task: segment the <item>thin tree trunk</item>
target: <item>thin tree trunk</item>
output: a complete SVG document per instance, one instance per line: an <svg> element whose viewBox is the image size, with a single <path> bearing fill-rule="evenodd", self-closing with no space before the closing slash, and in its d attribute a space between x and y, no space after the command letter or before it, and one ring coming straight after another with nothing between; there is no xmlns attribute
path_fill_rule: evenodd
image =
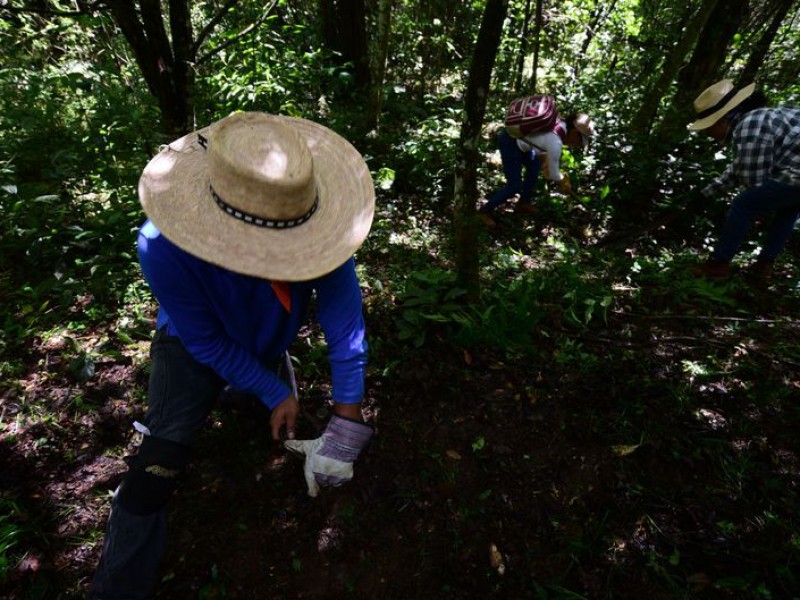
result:
<svg viewBox="0 0 800 600"><path fill-rule="evenodd" d="M688 24L662 65L658 79L645 95L641 103L639 111L634 115L631 124L631 131L637 139L646 136L652 126L662 99L669 89L687 55L696 44L712 12L719 0L704 0L697 13L689 18Z"/></svg>
<svg viewBox="0 0 800 600"><path fill-rule="evenodd" d="M454 200L454 219L457 273L460 284L466 288L468 300L478 302L480 294L478 263L477 222L475 215L475 205L477 198L477 168L479 156L478 150L493 68L501 39L503 23L508 12L508 0L487 0L471 64L464 104L465 115L461 130L455 170Z"/></svg>
<svg viewBox="0 0 800 600"><path fill-rule="evenodd" d="M606 5L601 3L596 7L592 17L586 29L586 33L581 48L581 56L585 55L600 26L614 10L617 0L613 0Z"/></svg>
<svg viewBox="0 0 800 600"><path fill-rule="evenodd" d="M524 19L523 23L516 69L515 90L518 93L523 93L522 84L524 72L524 65L527 52L529 31L530 27L531 7L531 0L526 0L524 14Z"/></svg>
<svg viewBox="0 0 800 600"><path fill-rule="evenodd" d="M187 0L170 0L170 11L173 40L172 46L167 34L158 0L140 0L141 21L133 2L116 0L109 3L113 18L133 50L135 58L150 92L156 97L162 117L162 130L166 137L174 137L184 134L191 129L192 97L194 78L192 67L195 55L190 23Z"/></svg>
<svg viewBox="0 0 800 600"><path fill-rule="evenodd" d="M530 81L530 88L531 92L535 92L537 87L537 76L539 61L541 33L543 22L543 0L536 0L536 17L534 39L534 55L532 69L532 73Z"/></svg>
<svg viewBox="0 0 800 600"><path fill-rule="evenodd" d="M323 39L327 48L339 55L339 63L352 65L353 73L356 87L361 89L368 88L370 81L370 68L368 56L368 41L366 29L366 13L365 0L320 0L319 6L322 18Z"/></svg>
<svg viewBox="0 0 800 600"><path fill-rule="evenodd" d="M677 92L665 117L657 128L655 138L663 143L662 150L673 145L685 135L685 124L693 117L693 102L697 95L719 78L719 70L723 64L729 48L744 19L749 6L749 0L719 0L711 14L700 36L689 63L680 72L677 83Z"/></svg>
<svg viewBox="0 0 800 600"><path fill-rule="evenodd" d="M190 11L188 4L185 0L170 0L169 4L170 14L170 26L172 37L172 46L174 58L172 79L176 106L182 107L178 118L181 123L181 132L194 129L194 119L193 110L194 106L195 62L194 42Z"/></svg>
<svg viewBox="0 0 800 600"><path fill-rule="evenodd" d="M394 0L377 0L377 11L374 21L374 30L369 37L370 43L370 49L369 56L371 73L368 106L368 129L378 129L383 101L383 87L391 33L391 17L394 4Z"/></svg>
<svg viewBox="0 0 800 600"><path fill-rule="evenodd" d="M776 0L774 7L775 12L771 21L764 33L754 45L749 57L746 65L739 77L738 84L745 85L754 81L759 69L763 64L768 54L771 45L789 11L794 3L794 0Z"/></svg>
<svg viewBox="0 0 800 600"><path fill-rule="evenodd" d="M719 73L734 37L743 21L748 5L748 0L718 0L699 37L689 62L680 70L675 86L677 91L654 133L640 140L637 145L638 167L619 176L625 183L618 205L619 209L615 217L615 223L627 224L641 218L642 213L648 209L659 194L662 158L686 137L686 125L694 116L693 101L701 91L719 79Z"/></svg>

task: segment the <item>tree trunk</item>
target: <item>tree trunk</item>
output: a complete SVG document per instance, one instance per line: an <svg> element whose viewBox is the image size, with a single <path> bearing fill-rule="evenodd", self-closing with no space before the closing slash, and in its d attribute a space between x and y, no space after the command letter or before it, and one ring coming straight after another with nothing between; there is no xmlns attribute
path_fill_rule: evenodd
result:
<svg viewBox="0 0 800 600"><path fill-rule="evenodd" d="M176 115L179 122L181 133L194 129L194 108L195 58L194 40L189 6L185 0L170 0L169 5L170 26L174 58L172 79L176 106L183 107Z"/></svg>
<svg viewBox="0 0 800 600"><path fill-rule="evenodd" d="M371 6L376 6L376 13L373 22L374 28L369 37L370 43L369 60L371 73L370 78L370 86L368 104L368 129L378 129L383 101L383 88L391 31L391 17L394 4L394 0L378 0Z"/></svg>
<svg viewBox="0 0 800 600"><path fill-rule="evenodd" d="M508 9L508 0L487 0L472 58L464 104L465 115L461 130L455 170L454 201L454 221L457 273L460 284L466 288L468 299L473 302L479 301L480 289L478 263L477 220L475 216L475 205L477 198L477 168L479 156L478 150L492 72L501 39L503 25Z"/></svg>
<svg viewBox="0 0 800 600"><path fill-rule="evenodd" d="M689 51L695 46L712 12L719 0L704 0L699 10L688 18L689 23L680 36L677 44L673 46L660 69L660 73L656 82L647 92L642 100L639 111L634 115L631 124L631 132L635 138L644 138L649 132L663 98L669 89Z"/></svg>
<svg viewBox="0 0 800 600"><path fill-rule="evenodd" d="M794 3L794 0L776 0L773 9L775 11L771 21L764 33L754 45L751 52L746 65L739 77L738 82L741 85L746 85L754 81L759 69L763 64L769 51L769 49L778 32L783 21Z"/></svg>
<svg viewBox="0 0 800 600"><path fill-rule="evenodd" d="M172 46L167 35L159 0L141 0L139 14L134 3L123 0L115 0L109 3L112 16L132 49L136 60L150 92L156 97L162 115L162 132L170 139L184 134L190 130L192 125L194 75L193 66L195 55L187 0L169 0L170 21L173 37Z"/></svg>
<svg viewBox="0 0 800 600"><path fill-rule="evenodd" d="M724 61L731 43L746 15L750 0L719 0L703 29L690 61L681 71L677 83L677 92L665 117L657 129L656 139L662 141L668 149L686 134L685 125L694 117L693 101L704 89L719 79L719 70Z"/></svg>
<svg viewBox="0 0 800 600"><path fill-rule="evenodd" d="M617 0L613 0L608 4L598 4L595 8L589 23L586 25L586 33L581 48L581 58L585 55L600 26L614 10Z"/></svg>
<svg viewBox="0 0 800 600"><path fill-rule="evenodd" d="M515 90L516 94L523 94L522 86L524 71L524 65L527 52L529 31L530 27L531 7L531 0L526 0L525 5L521 37L516 69Z"/></svg>
<svg viewBox="0 0 800 600"><path fill-rule="evenodd" d="M637 168L617 175L622 184L615 222L627 224L634 222L651 207L661 188L662 158L680 143L687 135L686 126L694 117L693 101L701 91L719 79L719 72L723 64L730 45L742 22L748 6L748 0L718 0L705 25L689 61L680 71L676 85L677 91L661 122L657 125L654 133L640 140L637 145Z"/></svg>
<svg viewBox="0 0 800 600"><path fill-rule="evenodd" d="M364 0L320 0L320 9L322 17L323 38L327 48L340 56L338 63L342 65L350 64L353 72L355 88L364 89L370 85L370 67L368 55L368 41L366 25L366 9Z"/></svg>
<svg viewBox="0 0 800 600"><path fill-rule="evenodd" d="M531 92L535 92L537 87L537 74L539 61L541 33L543 22L543 0L536 0L536 17L534 39L534 54L530 84L529 88Z"/></svg>

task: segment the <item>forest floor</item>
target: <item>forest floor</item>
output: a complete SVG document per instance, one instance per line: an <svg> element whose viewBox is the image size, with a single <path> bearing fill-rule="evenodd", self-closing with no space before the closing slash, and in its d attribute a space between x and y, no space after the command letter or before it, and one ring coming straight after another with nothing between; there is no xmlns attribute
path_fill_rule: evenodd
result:
<svg viewBox="0 0 800 600"><path fill-rule="evenodd" d="M365 411L377 428L373 443L357 464L353 483L308 498L300 462L270 440L267 409L244 397L221 402L199 440L196 457L170 507L170 538L156 599L375 598L800 598L800 521L797 510L800 475L800 325L797 272L782 264L768 283L749 284L740 273L718 288L729 304L675 299L670 286L682 278L668 274L639 288L635 300L613 303L606 318L582 329L567 327L557 310L550 313L529 353L456 345L444 325L433 322L421 347L397 339L399 306L390 289L393 270L437 263L436 245L406 246L407 264L392 248L387 234L358 254L365 271L365 311L372 347ZM6 599L81 598L98 559L111 495L138 440L131 423L145 413L148 334L122 341L108 324L68 334L95 355L94 372L80 381L66 334L42 336L24 350L25 371L17 380L2 382L0 426L0 495L14 506L15 538L1 540L14 560L0 593ZM328 407L324 360L314 355L317 332L308 330L295 347L304 415L298 437L316 437ZM548 237L548 216L524 218L509 212L496 233L482 233L489 247L514 246L532 255ZM406 209L381 214L395 233L409 227ZM449 226L447 214L415 226L429 233ZM633 246L609 248L608 252L633 252ZM800 262L797 242L787 250Z"/></svg>

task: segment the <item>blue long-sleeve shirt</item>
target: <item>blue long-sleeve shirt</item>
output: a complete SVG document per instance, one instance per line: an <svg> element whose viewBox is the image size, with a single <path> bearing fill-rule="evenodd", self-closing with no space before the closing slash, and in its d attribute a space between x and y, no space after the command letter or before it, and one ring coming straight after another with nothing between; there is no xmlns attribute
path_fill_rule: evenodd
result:
<svg viewBox="0 0 800 600"><path fill-rule="evenodd" d="M325 335L332 375L333 397L336 402L346 404L359 403L363 397L367 347L360 289L352 258L332 272L314 280L290 283L291 313L284 308L268 280L236 273L201 260L175 246L148 219L138 233L138 251L141 268L159 304L157 328L166 327L168 334L177 336L197 361L210 367L237 390L258 396L268 407L273 408L288 397L291 391L266 365L275 364L295 339L307 316L312 294L316 291L318 320Z"/></svg>

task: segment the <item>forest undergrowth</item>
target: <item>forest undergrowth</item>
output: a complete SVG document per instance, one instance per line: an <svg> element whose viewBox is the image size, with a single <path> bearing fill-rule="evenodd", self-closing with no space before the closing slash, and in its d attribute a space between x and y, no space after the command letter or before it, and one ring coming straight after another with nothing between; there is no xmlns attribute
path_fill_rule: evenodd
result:
<svg viewBox="0 0 800 600"><path fill-rule="evenodd" d="M542 198L538 216L501 213L498 232L482 232L484 289L481 304L467 307L453 277L449 245L450 213L416 196L381 193L373 233L357 255L371 345L366 412L376 425L376 440L358 465L355 482L313 500L306 496L300 464L270 441L267 410L248 397L223 397L203 433L196 459L171 507L171 537L157 598L791 598L800 595L797 506L800 367L800 325L796 313L799 275L787 259L768 282L748 278L746 257L730 281L708 281L689 274L703 247L671 247L665 230L604 247L603 216L592 205L556 195ZM81 598L98 557L110 496L138 439L130 424L144 412L153 304L130 257L123 251L92 255L103 242L103 221L76 231L64 212L63 234L60 278L2 290L18 309L6 316L0 423L0 571L4 598ZM330 408L324 345L318 330L306 329L294 347L304 409L301 434L315 437ZM683 223L687 239L704 240L711 224L697 214ZM98 211L81 218L109 218ZM797 256L796 241L786 253Z"/></svg>

